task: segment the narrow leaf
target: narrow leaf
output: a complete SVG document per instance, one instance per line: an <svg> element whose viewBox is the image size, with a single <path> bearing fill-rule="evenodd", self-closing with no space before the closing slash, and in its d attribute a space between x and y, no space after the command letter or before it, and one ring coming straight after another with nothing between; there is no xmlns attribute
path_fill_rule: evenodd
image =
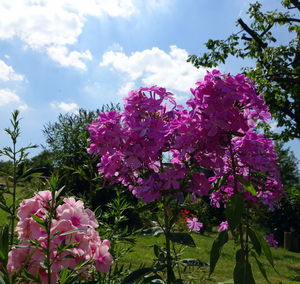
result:
<svg viewBox="0 0 300 284"><path fill-rule="evenodd" d="M268 278L267 275L266 271L262 262L261 263L254 252L252 252L252 255L255 259L259 269L265 279L268 283L271 283Z"/></svg>
<svg viewBox="0 0 300 284"><path fill-rule="evenodd" d="M177 243L188 246L195 247L196 247L196 245L193 239L190 234L186 233L171 232L168 236L171 241Z"/></svg>
<svg viewBox="0 0 300 284"><path fill-rule="evenodd" d="M253 245L255 250L260 257L261 254L261 245L259 240L255 231L250 228L248 230L248 234Z"/></svg>
<svg viewBox="0 0 300 284"><path fill-rule="evenodd" d="M132 284L136 283L144 277L149 274L155 271L155 267L144 267L146 268L141 268L136 270L131 273L125 278L121 284Z"/></svg>
<svg viewBox="0 0 300 284"><path fill-rule="evenodd" d="M256 234L257 236L263 251L267 259L273 268L275 269L274 264L272 253L270 248L263 236L259 233L257 232Z"/></svg>
<svg viewBox="0 0 300 284"><path fill-rule="evenodd" d="M222 249L224 245L228 240L228 232L226 231L221 231L218 236L214 241L211 249L210 256L210 271L209 275L211 275L213 272L220 256L221 252Z"/></svg>
<svg viewBox="0 0 300 284"><path fill-rule="evenodd" d="M234 275L234 284L255 284L255 281L253 275L251 266L249 262L245 262L242 257L242 253L239 249L236 253L236 264L234 270L233 277Z"/></svg>
<svg viewBox="0 0 300 284"><path fill-rule="evenodd" d="M231 197L226 209L225 213L226 215L226 217L229 223L229 228L233 231L240 222L241 221L244 208L243 197L241 194L235 194L235 195Z"/></svg>
<svg viewBox="0 0 300 284"><path fill-rule="evenodd" d="M240 176L236 176L237 179L245 188L247 190L254 196L256 195L256 191L253 185L247 180L244 177Z"/></svg>
<svg viewBox="0 0 300 284"><path fill-rule="evenodd" d="M31 213L30 212L31 217L46 231L47 231L46 227L45 220L44 220L37 216Z"/></svg>

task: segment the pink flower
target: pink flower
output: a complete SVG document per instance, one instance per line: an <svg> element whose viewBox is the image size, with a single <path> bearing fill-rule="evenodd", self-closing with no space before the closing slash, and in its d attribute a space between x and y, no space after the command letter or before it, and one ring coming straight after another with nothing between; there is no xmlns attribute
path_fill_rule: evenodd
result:
<svg viewBox="0 0 300 284"><path fill-rule="evenodd" d="M112 257L108 251L110 247L110 243L108 240L104 240L100 246L98 246L97 250L96 250L94 258L95 258L95 265L97 270L101 272L106 273L108 272L113 262L113 258Z"/></svg>
<svg viewBox="0 0 300 284"><path fill-rule="evenodd" d="M46 231L33 219L31 213L43 219L47 218L47 211L50 205L48 202L52 197L50 191L43 191L35 194L33 198L23 200L18 211L19 222L16 227L19 236L20 244L27 247L17 247L12 249L9 253L9 257L7 267L9 272L19 271L23 267L33 275L39 274L42 283L47 283L47 273L40 263L45 261L45 253L41 248L37 248L31 245L30 240L38 240L40 244L43 248L49 249L51 253L50 258L52 265L51 283L56 283L57 279L62 267L74 269L78 263L90 259L92 264L87 265L80 270L80 278L86 277L89 269L94 264L100 272L108 272L113 260L109 252L110 243L106 240L102 242L98 232L94 229L99 226L94 214L91 210L84 208L84 203L80 200L77 201L72 197L64 199L62 204L58 206L52 220L50 231L51 238L50 243L50 247L47 247L48 241L48 237ZM59 251L57 247L70 242L74 242L75 246L63 252ZM75 231L69 234L70 231Z"/></svg>
<svg viewBox="0 0 300 284"><path fill-rule="evenodd" d="M199 232L202 227L203 227L203 223L199 222L197 217L196 219L195 217L193 218L187 219L187 226L191 232L192 231Z"/></svg>
<svg viewBox="0 0 300 284"><path fill-rule="evenodd" d="M226 221L222 221L224 222L221 222L219 229L218 227L218 232L222 232L223 231L228 230L229 226L228 222Z"/></svg>

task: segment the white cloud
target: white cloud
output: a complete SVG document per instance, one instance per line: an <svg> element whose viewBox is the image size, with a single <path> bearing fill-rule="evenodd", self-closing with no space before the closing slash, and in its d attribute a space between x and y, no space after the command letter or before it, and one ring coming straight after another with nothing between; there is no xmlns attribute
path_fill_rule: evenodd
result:
<svg viewBox="0 0 300 284"><path fill-rule="evenodd" d="M54 109L58 109L60 111L66 113L64 112L74 113L78 113L79 107L76 103L70 102L71 103L61 102L53 102L49 105Z"/></svg>
<svg viewBox="0 0 300 284"><path fill-rule="evenodd" d="M13 103L20 103L20 97L16 95L13 91L6 89L0 89L0 106L4 106Z"/></svg>
<svg viewBox="0 0 300 284"><path fill-rule="evenodd" d="M28 109L28 105L26 103L22 102L21 98L13 91L8 89L0 89L0 107L8 107L9 105L9 108L18 109L23 111Z"/></svg>
<svg viewBox="0 0 300 284"><path fill-rule="evenodd" d="M77 68L82 70L86 70L86 66L81 59L92 60L92 56L89 50L84 51L86 52L81 52L75 51L69 52L67 48L63 46L52 46L47 49L47 53L49 57L58 62L59 62L60 65L65 66L69 66Z"/></svg>
<svg viewBox="0 0 300 284"><path fill-rule="evenodd" d="M20 81L24 80L24 76L16 73L13 68L5 63L4 61L0 60L0 81Z"/></svg>
<svg viewBox="0 0 300 284"><path fill-rule="evenodd" d="M76 43L81 34L86 20L88 16L99 17L107 16L128 18L137 11L132 0L38 0L0 0L0 39L10 39L16 36L23 41L27 47L43 52L49 53L49 48L65 48ZM86 52L74 51L72 52L66 51L64 56L75 58L76 63L74 65L74 60L65 60L65 58L61 61L61 56L52 56L51 58L64 66L70 66L82 69L85 64L83 60L90 60L92 56L87 56Z"/></svg>
<svg viewBox="0 0 300 284"><path fill-rule="evenodd" d="M176 46L170 46L170 52L168 53L156 47L139 52L135 52L128 56L123 52L109 51L104 54L100 66L106 66L111 67L111 69L127 75L126 85L121 88L119 92L127 86L133 85L137 80L141 80L144 85L156 85L164 87L173 91L188 92L191 87L194 87L195 82L201 78L206 74L206 69L197 69L190 63L186 62L188 55L187 51Z"/></svg>
<svg viewBox="0 0 300 284"><path fill-rule="evenodd" d="M127 82L119 89L117 94L122 97L126 96L128 93L130 91L135 89L135 83L131 81L130 81L128 82Z"/></svg>

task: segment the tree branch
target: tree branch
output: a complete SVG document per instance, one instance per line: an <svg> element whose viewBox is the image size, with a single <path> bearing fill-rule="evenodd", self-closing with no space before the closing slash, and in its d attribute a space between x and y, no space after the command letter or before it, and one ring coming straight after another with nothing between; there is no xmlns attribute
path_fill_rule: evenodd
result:
<svg viewBox="0 0 300 284"><path fill-rule="evenodd" d="M243 29L244 30L256 41L261 49L263 49L267 47L267 44L262 41L257 33L250 28L240 17L237 21L241 26Z"/></svg>
<svg viewBox="0 0 300 284"><path fill-rule="evenodd" d="M292 18L278 18L273 20L275 21L273 22L299 22L300 24L300 19Z"/></svg>
<svg viewBox="0 0 300 284"><path fill-rule="evenodd" d="M295 7L296 8L300 11L300 4L299 0L291 0L291 2Z"/></svg>

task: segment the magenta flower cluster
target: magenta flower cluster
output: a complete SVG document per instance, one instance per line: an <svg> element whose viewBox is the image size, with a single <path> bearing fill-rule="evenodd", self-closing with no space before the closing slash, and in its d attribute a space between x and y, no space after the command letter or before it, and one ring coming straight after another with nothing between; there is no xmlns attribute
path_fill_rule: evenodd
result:
<svg viewBox="0 0 300 284"><path fill-rule="evenodd" d="M188 193L193 200L206 195L210 195L211 205L219 207L222 203L226 203L231 196L238 192L243 192L245 199L250 202L260 202L273 209L282 193L282 186L279 179L279 173L276 161L277 157L271 140L253 131L258 121L265 121L270 118L270 114L261 94L257 94L253 81L241 74L233 76L215 70L206 74L203 81L196 82L196 88L191 89L192 96L186 103L186 107L176 104L173 94L160 87L141 88L136 91L131 91L125 101L124 112L113 111L100 114L97 120L88 127L90 146L87 151L91 154L100 154L100 160L98 165L100 174L113 183L121 183L125 186L136 196L141 198L146 202L159 199L163 194L171 194L182 200ZM256 185L257 194L250 194L243 185L234 179L238 175ZM220 188L211 192L212 185L216 180L224 175L228 177ZM211 172L210 177L203 172Z"/></svg>
<svg viewBox="0 0 300 284"><path fill-rule="evenodd" d="M81 278L89 277L88 270L94 266L98 271L107 273L113 261L112 257L109 252L110 244L108 240L101 241L98 233L95 229L99 226L93 212L89 209L85 209L82 201L76 201L73 197L63 199L63 203L57 207L51 223L50 242L46 230L31 216L34 215L38 217L42 220L46 219L48 214L52 197L50 191L40 191L31 198L22 201L18 210L18 215L19 221L16 227L16 232L18 233L19 245L15 247L9 252L9 256L7 268L10 273L16 273L25 267L27 272L35 276L39 275L42 283L48 283L45 267L45 260L46 250L49 248L51 253L50 258L52 265L51 269L52 273L51 277L52 283L56 283L59 274L62 268L74 269L80 263L87 261L91 262L85 266L80 270ZM59 251L63 244L72 244L66 251ZM39 248L32 245L32 241L40 243Z"/></svg>

